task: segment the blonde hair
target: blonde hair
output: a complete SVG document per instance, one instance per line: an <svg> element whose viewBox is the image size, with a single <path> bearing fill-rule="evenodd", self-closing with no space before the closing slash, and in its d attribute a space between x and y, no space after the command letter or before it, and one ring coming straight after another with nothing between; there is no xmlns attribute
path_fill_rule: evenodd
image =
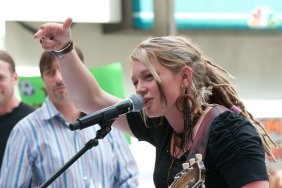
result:
<svg viewBox="0 0 282 188"><path fill-rule="evenodd" d="M201 51L191 40L186 37L180 36L165 36L163 37L158 37L150 38L144 41L136 47L130 56L131 63L133 61L142 62L149 70L155 79L160 92L161 98L164 106L167 103L165 94L163 88L163 84L156 70L155 65L151 62L156 62L176 73L184 66L189 66L192 70L192 81L188 88L189 94L194 100L195 104L194 113L202 113L202 107L211 104L219 104L224 106L230 108L234 105L241 109L241 115L251 122L254 125L262 139L263 143L263 147L266 153L275 160L270 148L269 141L275 145L274 141L270 137L260 122L254 118L252 114L246 110L245 106L239 97L234 87L228 79L233 78L227 71L217 65L213 64L210 60L205 57ZM199 98L200 92L204 88L212 88L212 94L204 98L204 103L203 103L196 99ZM146 116L144 114L144 120L146 120Z"/></svg>

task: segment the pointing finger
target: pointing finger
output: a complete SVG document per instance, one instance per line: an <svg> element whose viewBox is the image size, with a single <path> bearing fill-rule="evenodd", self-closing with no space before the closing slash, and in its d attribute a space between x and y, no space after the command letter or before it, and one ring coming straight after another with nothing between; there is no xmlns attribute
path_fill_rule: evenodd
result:
<svg viewBox="0 0 282 188"><path fill-rule="evenodd" d="M72 19L71 18L67 18L63 24L63 29L65 30L66 29L70 29L70 28L72 24Z"/></svg>

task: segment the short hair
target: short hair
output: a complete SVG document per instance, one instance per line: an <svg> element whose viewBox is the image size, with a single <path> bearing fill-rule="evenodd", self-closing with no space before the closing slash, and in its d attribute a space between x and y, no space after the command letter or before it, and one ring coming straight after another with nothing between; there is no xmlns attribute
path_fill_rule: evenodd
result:
<svg viewBox="0 0 282 188"><path fill-rule="evenodd" d="M15 63L13 59L10 54L9 54L5 51L4 50L0 50L0 60L7 62L10 66L10 69L12 73L16 72Z"/></svg>
<svg viewBox="0 0 282 188"><path fill-rule="evenodd" d="M42 76L43 76L43 72L50 64L56 57L54 53L50 51L44 51L41 56L39 63L39 67L41 75ZM84 58L83 54L81 50L78 46L75 46L75 49L81 61L84 62Z"/></svg>

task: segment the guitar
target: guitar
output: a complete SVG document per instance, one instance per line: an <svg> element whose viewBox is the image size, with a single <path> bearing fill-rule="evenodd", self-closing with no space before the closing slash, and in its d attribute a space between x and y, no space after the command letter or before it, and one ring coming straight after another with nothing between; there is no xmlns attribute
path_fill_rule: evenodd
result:
<svg viewBox="0 0 282 188"><path fill-rule="evenodd" d="M206 186L204 185L205 179L205 169L204 164L202 160L202 156L201 154L197 154L196 153L195 158L191 158L189 161L189 163L184 163L182 164L183 168L183 170L178 173L174 178L174 179L173 183L168 187L171 188L203 188Z"/></svg>

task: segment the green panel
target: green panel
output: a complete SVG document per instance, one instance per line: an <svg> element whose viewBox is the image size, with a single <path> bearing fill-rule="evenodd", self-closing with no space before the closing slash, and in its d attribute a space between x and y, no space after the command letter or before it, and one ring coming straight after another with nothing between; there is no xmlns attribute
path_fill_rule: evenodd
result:
<svg viewBox="0 0 282 188"><path fill-rule="evenodd" d="M99 67L91 68L90 67L90 71L95 77L102 88L109 93L118 97L123 98L125 97L125 92L123 84L124 83L123 78L122 71L122 67L120 63L114 63L112 64L111 64Z"/></svg>
<svg viewBox="0 0 282 188"><path fill-rule="evenodd" d="M19 77L19 84L18 82L19 93L22 100L28 104L36 108L41 106L41 105L45 98L46 97L44 89L44 84L42 79L40 76L37 76L33 77Z"/></svg>
<svg viewBox="0 0 282 188"><path fill-rule="evenodd" d="M94 75L98 82L101 87L102 88L109 93L116 96L121 98L125 98L124 81L123 82L122 68L121 63L114 63L112 64L107 65L100 67L90 68L90 72ZM131 139L129 135L125 134L125 137L129 144L130 142L131 144Z"/></svg>

